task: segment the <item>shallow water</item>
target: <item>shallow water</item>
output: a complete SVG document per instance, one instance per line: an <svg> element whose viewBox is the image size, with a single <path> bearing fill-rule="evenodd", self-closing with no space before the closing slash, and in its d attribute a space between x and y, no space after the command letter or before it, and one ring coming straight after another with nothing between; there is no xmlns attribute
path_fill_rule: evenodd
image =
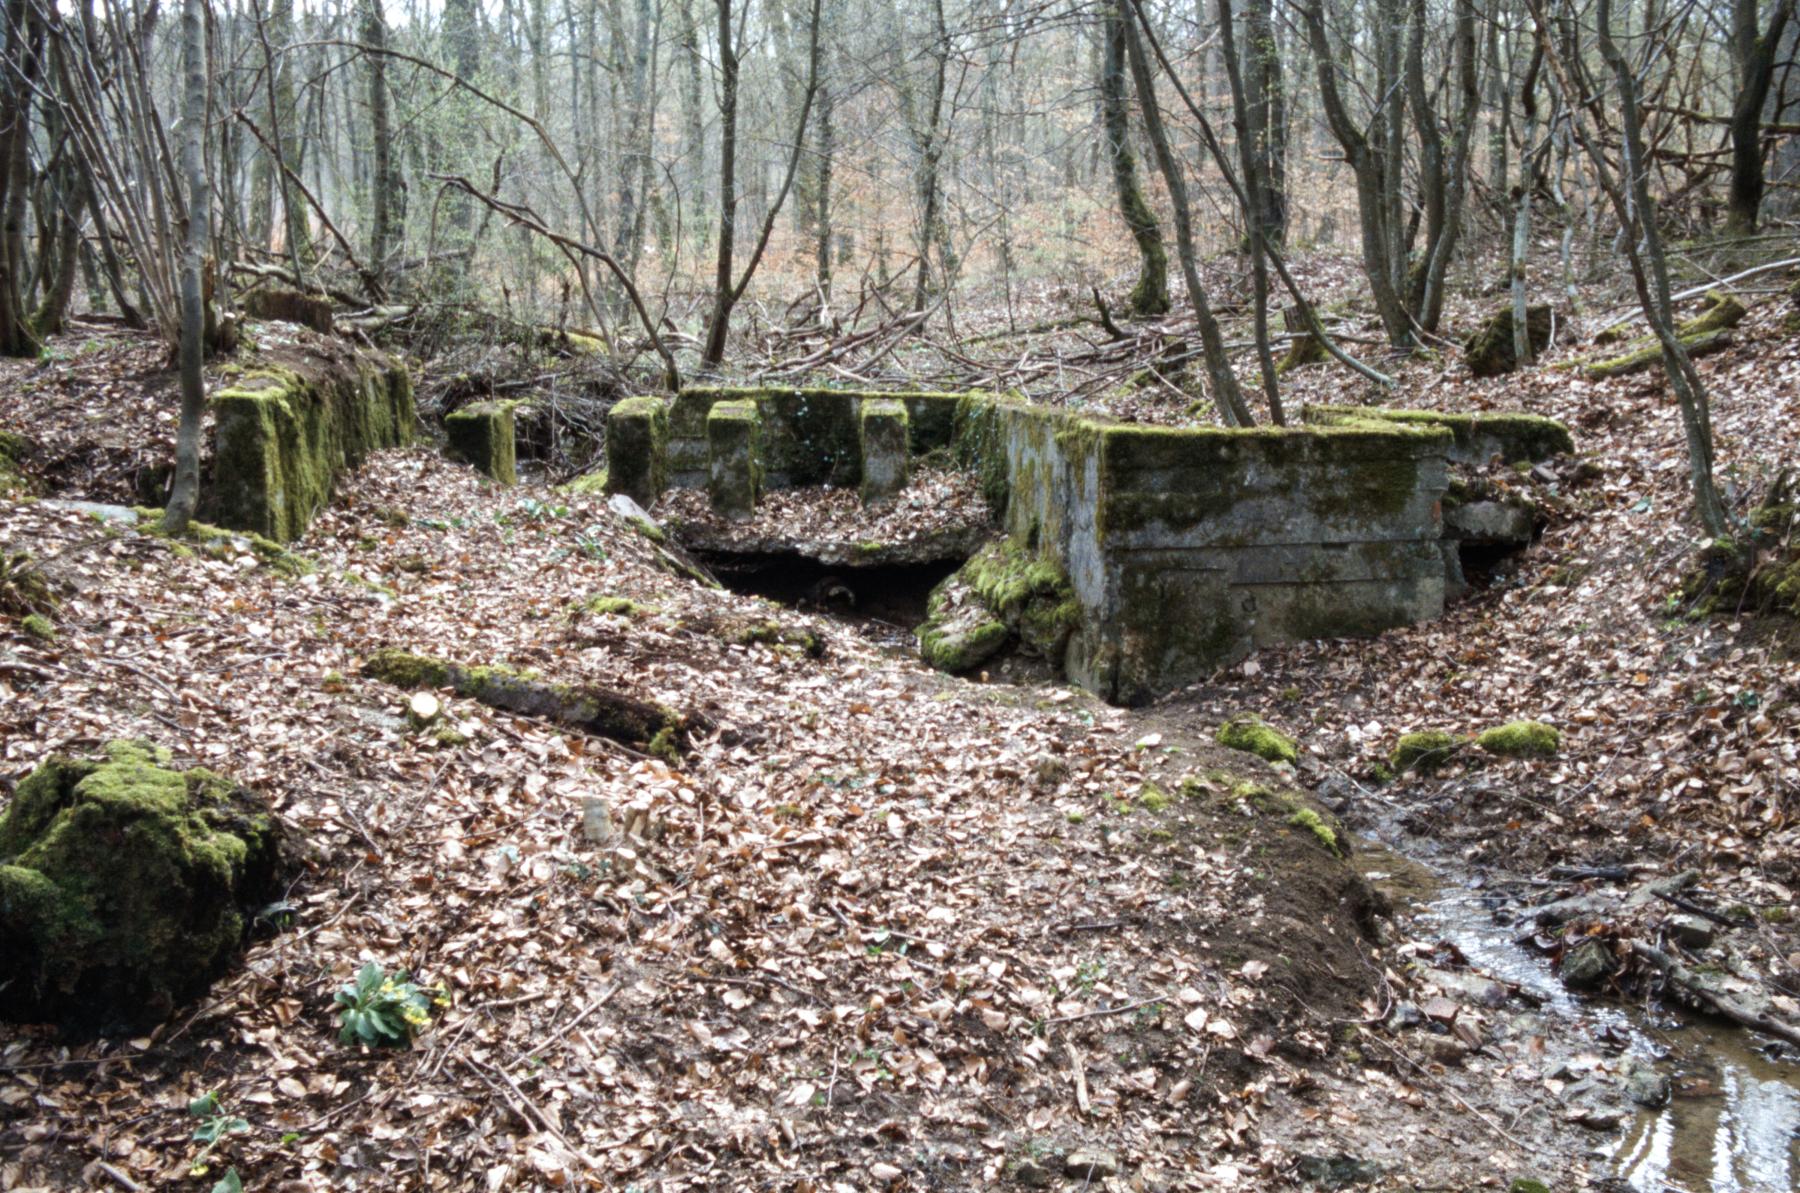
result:
<svg viewBox="0 0 1800 1193"><path fill-rule="evenodd" d="M1660 1025L1635 1009L1578 998L1566 990L1542 957L1512 942L1517 929L1495 923L1490 907L1492 897L1467 889L1439 890L1422 907L1423 918L1460 949L1474 967L1519 986L1542 1001L1542 1013L1579 1024L1600 1038L1624 1039L1626 1051L1653 1061L1673 1078L1674 1096L1664 1108L1639 1110L1610 1152L1613 1172L1639 1193L1792 1193L1800 1188L1800 1063L1773 1059L1756 1049L1757 1038L1741 1030L1684 1015Z"/></svg>

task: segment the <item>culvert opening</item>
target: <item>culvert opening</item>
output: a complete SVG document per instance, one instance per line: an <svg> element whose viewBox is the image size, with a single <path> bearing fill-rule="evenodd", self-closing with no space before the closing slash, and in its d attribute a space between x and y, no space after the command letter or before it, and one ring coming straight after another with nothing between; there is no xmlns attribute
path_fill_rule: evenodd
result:
<svg viewBox="0 0 1800 1193"><path fill-rule="evenodd" d="M925 619L930 591L962 565L961 557L861 565L824 562L792 551L733 552L708 550L693 552L727 588L740 593L763 597L797 609L830 615L910 642L911 630Z"/></svg>

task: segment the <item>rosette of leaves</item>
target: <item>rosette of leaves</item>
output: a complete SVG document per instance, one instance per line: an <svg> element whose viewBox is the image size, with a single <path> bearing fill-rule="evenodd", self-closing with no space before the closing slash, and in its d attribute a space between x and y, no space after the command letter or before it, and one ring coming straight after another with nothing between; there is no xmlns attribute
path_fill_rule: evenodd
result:
<svg viewBox="0 0 1800 1193"><path fill-rule="evenodd" d="M341 1042L378 1046L404 1046L429 1024L432 1006L445 1004L447 1000L441 988L433 989L421 987L410 980L405 969L389 975L381 964L371 961L363 965L356 978L335 995Z"/></svg>

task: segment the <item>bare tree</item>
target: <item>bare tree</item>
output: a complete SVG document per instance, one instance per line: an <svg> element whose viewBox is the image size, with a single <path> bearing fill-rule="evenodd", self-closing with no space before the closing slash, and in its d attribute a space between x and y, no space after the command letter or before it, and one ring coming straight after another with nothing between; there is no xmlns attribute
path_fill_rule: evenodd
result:
<svg viewBox="0 0 1800 1193"><path fill-rule="evenodd" d="M187 185L187 200L182 217L185 232L180 280L181 323L179 353L181 405L173 483L162 526L170 534L184 534L198 503L202 426L206 403L203 364L206 319L203 280L210 216L210 195L205 168L206 80L206 20L203 0L184 0L181 23L184 78L182 117L180 131L182 165Z"/></svg>

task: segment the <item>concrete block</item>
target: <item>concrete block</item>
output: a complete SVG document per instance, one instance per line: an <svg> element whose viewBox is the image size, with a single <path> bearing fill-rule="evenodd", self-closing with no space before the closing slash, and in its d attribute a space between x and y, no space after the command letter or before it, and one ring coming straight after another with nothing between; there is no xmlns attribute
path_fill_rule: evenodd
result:
<svg viewBox="0 0 1800 1193"><path fill-rule="evenodd" d="M751 517L761 488L762 423L758 405L754 400L717 401L708 411L705 423L709 471L708 490L714 509L728 518L745 520Z"/></svg>
<svg viewBox="0 0 1800 1193"><path fill-rule="evenodd" d="M901 401L863 399L858 418L858 433L861 462L860 493L865 504L891 498L906 486L909 473L909 420L907 407Z"/></svg>
<svg viewBox="0 0 1800 1193"><path fill-rule="evenodd" d="M668 456L669 422L666 404L655 396L639 396L622 400L609 411L607 422L607 479L603 490L608 494L625 494L640 506L649 508L668 486L669 463Z"/></svg>

